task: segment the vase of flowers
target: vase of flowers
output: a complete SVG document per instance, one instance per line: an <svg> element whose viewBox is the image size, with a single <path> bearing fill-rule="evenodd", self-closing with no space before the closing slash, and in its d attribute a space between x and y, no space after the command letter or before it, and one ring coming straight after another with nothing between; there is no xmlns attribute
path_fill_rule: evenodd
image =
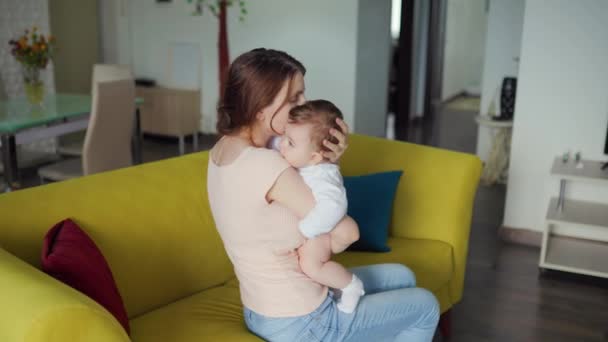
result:
<svg viewBox="0 0 608 342"><path fill-rule="evenodd" d="M36 105L40 105L44 98L44 85L40 77L41 70L44 70L53 56L55 41L54 36L45 36L39 33L36 26L31 30L25 30L25 34L17 40L10 40L8 44L12 46L11 53L21 65L26 96L30 103Z"/></svg>

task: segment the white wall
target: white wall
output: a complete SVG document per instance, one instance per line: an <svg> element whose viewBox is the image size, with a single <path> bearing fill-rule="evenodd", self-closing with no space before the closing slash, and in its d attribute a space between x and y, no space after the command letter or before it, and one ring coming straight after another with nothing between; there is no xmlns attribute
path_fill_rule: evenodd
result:
<svg viewBox="0 0 608 342"><path fill-rule="evenodd" d="M397 40L400 34L401 18L401 4L402 0L391 0L391 21L390 30L392 39Z"/></svg>
<svg viewBox="0 0 608 342"><path fill-rule="evenodd" d="M308 98L324 98L334 102L343 110L347 122L354 128L355 82L358 6L358 2L350 0L335 0L331 1L317 0L302 1L294 0L257 0L247 2L248 12L244 22L238 21L238 7L229 11L228 33L231 61L240 54L256 47L274 48L284 50L299 59L307 67L306 84L306 94ZM107 44L116 44L118 52L103 52L107 60L116 59L120 64L132 60L136 76L155 78L161 85L165 80L168 55L169 42L187 42L200 44L202 51L202 108L203 114L202 131L211 132L215 130L216 116L215 108L218 98L217 20L208 12L201 17L191 16L194 6L183 0L161 5L149 0L113 0L115 5L103 12L117 15L117 38L101 39ZM112 35L112 29L107 29L104 34ZM103 21L111 23L111 18Z"/></svg>
<svg viewBox="0 0 608 342"><path fill-rule="evenodd" d="M444 51L443 73L441 99L445 100L471 87L479 88L481 83L482 68L484 53L486 26L486 0L452 0L447 2L446 29Z"/></svg>
<svg viewBox="0 0 608 342"><path fill-rule="evenodd" d="M527 0L526 2L517 98L504 225L509 227L542 230L549 197L558 195L558 180L548 175L554 157L568 150L581 150L584 158L600 160L606 160L603 149L608 119L608 10L608 1L600 0L571 1L567 0ZM570 184L566 195L575 199L608 202L608 187L593 186L577 183Z"/></svg>
<svg viewBox="0 0 608 342"><path fill-rule="evenodd" d="M356 75L355 106L355 128L358 133L381 137L386 137L386 119L388 106L389 64L391 60L391 32L388 24L391 19L391 0L359 0L357 38Z"/></svg>
<svg viewBox="0 0 608 342"><path fill-rule="evenodd" d="M491 102L497 95L497 91L501 86L503 78L507 76L517 77L519 64L516 60L520 57L521 42L524 20L525 0L489 0L489 6L482 82L482 88L480 106L480 115L487 115ZM480 127L478 133L477 154L482 160L486 160L491 146L491 130L486 127ZM497 100L495 109L499 112L499 104ZM516 101L519 101L519 94L516 94Z"/></svg>
<svg viewBox="0 0 608 342"><path fill-rule="evenodd" d="M100 41L100 55L102 63L115 64L133 64L132 53L133 52L131 23L129 13L138 8L130 8L130 2L127 0L104 0L98 2L100 18L99 21Z"/></svg>
<svg viewBox="0 0 608 342"><path fill-rule="evenodd" d="M117 25L119 15L117 7L120 4L114 0L98 1L99 25L99 49L100 59L102 63L114 64L118 64L118 33L119 31Z"/></svg>

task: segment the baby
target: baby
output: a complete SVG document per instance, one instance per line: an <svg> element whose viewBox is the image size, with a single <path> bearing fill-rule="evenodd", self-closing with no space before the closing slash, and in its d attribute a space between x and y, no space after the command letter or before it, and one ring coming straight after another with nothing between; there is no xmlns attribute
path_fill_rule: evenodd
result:
<svg viewBox="0 0 608 342"><path fill-rule="evenodd" d="M299 228L302 234L309 239L299 250L300 264L303 272L318 283L341 290L341 295L337 305L338 309L351 314L355 309L360 298L364 293L363 285L360 279L345 269L342 265L330 260L332 253L340 253L359 238L358 228L351 218L339 225L337 224L345 218L347 207L346 193L338 166L328 161L322 156L322 152L328 149L322 144L325 139L337 143L330 133L330 129L339 129L336 124L336 118L342 118L342 114L338 108L327 100L314 100L293 108L290 112L284 136L274 144L288 163L298 170L304 181L309 186L317 204L299 223Z"/></svg>

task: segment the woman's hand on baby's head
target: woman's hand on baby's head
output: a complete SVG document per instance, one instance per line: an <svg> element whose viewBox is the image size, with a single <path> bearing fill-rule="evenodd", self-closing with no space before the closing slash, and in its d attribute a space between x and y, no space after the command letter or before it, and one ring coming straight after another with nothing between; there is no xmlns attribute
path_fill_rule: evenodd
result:
<svg viewBox="0 0 608 342"><path fill-rule="evenodd" d="M348 140L349 128L347 124L341 119L337 117L336 122L340 128L340 130L332 129L330 130L330 134L336 138L338 142L337 144L332 143L328 140L324 140L323 143L330 151L323 152L323 156L329 160L333 163L337 163L341 157L348 147Z"/></svg>

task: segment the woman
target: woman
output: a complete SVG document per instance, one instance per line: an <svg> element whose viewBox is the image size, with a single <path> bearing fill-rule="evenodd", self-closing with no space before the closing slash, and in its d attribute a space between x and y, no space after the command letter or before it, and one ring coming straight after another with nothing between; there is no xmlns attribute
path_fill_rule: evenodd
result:
<svg viewBox="0 0 608 342"><path fill-rule="evenodd" d="M304 102L304 65L280 50L255 49L240 56L230 66L224 97L218 108L218 130L223 136L210 152L208 176L208 195L215 222L239 280L246 325L253 333L269 341L431 341L437 324L439 312L437 301L430 292L416 287L414 274L403 265L389 264L360 267L350 270L362 280L366 292L354 314L346 314L338 310L331 291L304 275L299 267L297 249L305 242L296 225L314 205L314 197L297 172L275 151L266 148L272 137L283 134L290 109ZM349 128L342 122L338 122L343 132L334 131L338 144L325 143L331 151L327 156L332 161L337 161L347 147L346 137ZM353 224L348 217L338 224Z"/></svg>

